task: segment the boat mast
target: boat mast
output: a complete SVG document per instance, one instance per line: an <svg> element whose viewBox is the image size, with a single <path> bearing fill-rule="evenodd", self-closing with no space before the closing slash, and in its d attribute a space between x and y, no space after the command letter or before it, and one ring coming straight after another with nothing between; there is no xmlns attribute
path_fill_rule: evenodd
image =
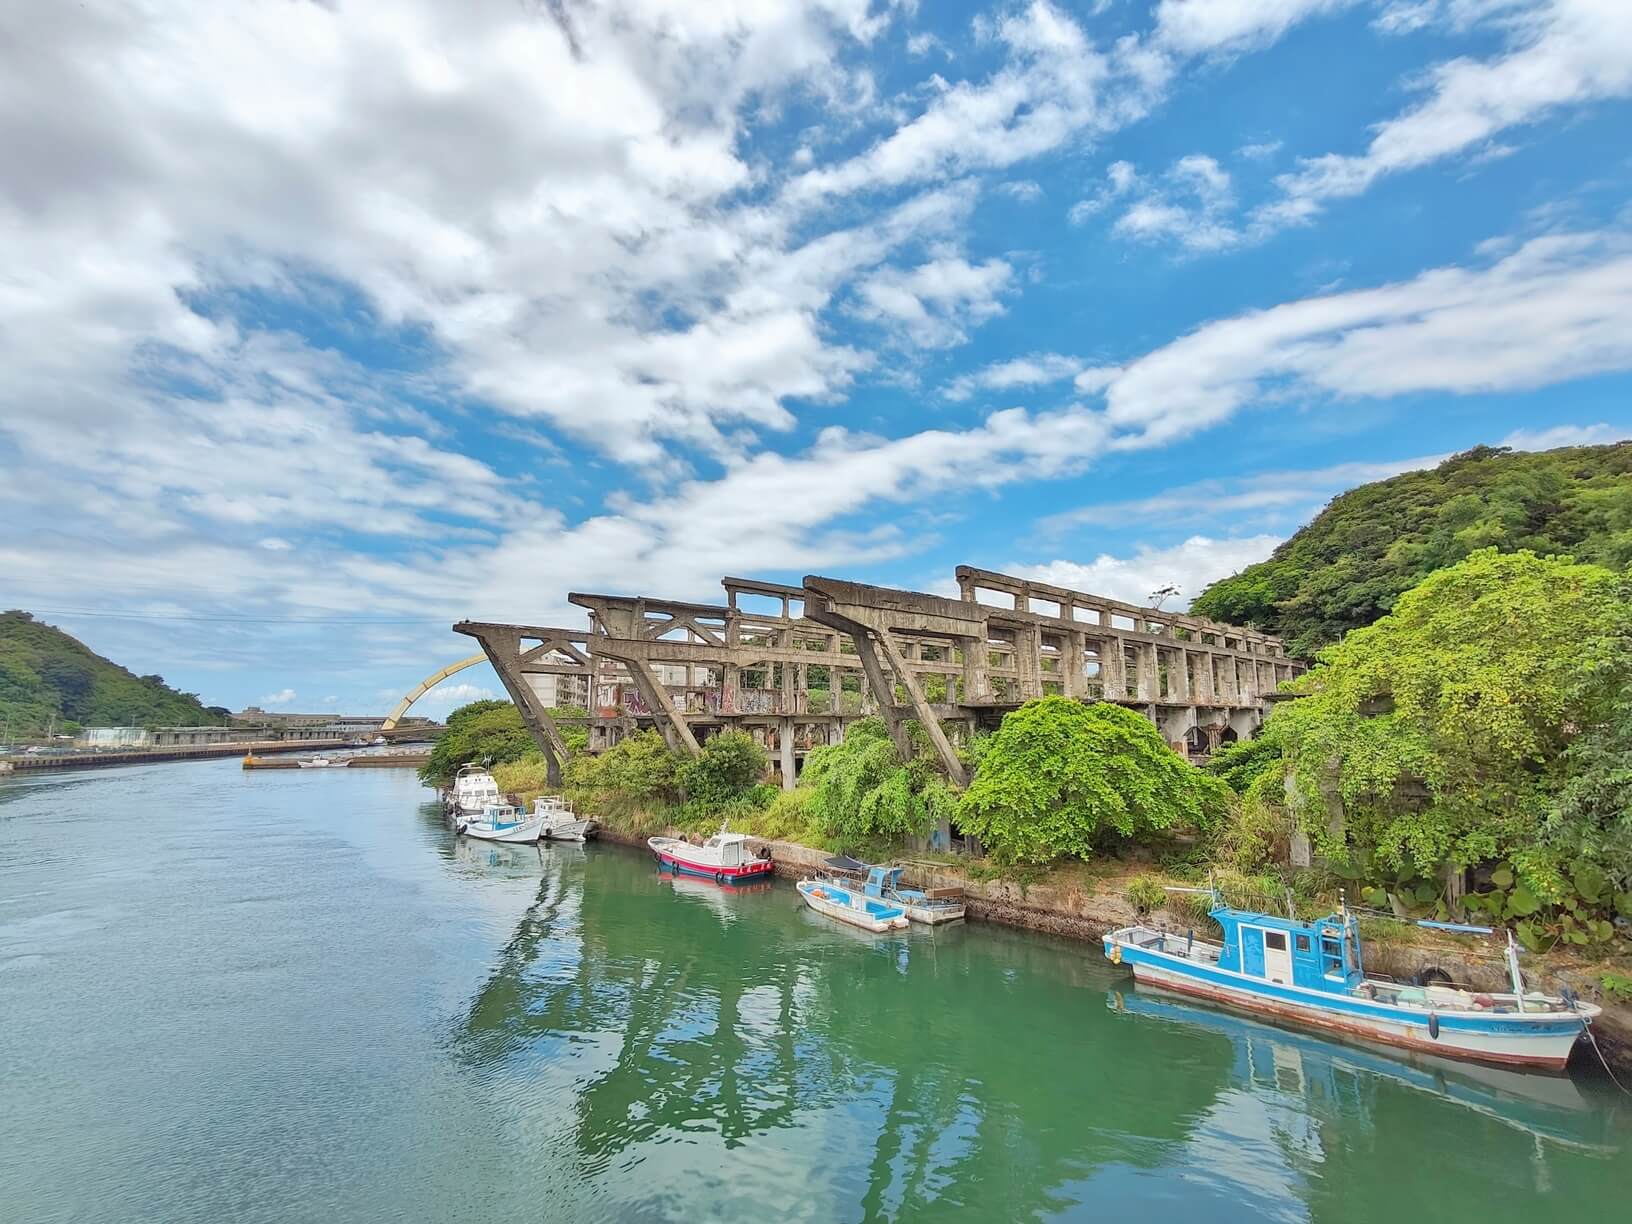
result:
<svg viewBox="0 0 1632 1224"><path fill-rule="evenodd" d="M1512 932L1509 928L1506 932L1507 940L1506 957L1511 979L1517 1011L1521 1013L1525 1012L1524 986L1519 965L1518 948Z"/></svg>

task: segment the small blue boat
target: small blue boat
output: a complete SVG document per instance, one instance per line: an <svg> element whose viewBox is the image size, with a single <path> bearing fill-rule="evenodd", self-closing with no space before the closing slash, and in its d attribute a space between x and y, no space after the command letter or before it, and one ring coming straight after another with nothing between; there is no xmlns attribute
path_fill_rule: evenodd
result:
<svg viewBox="0 0 1632 1224"><path fill-rule="evenodd" d="M907 928L909 921L901 908L867 896L853 887L832 879L800 880L795 887L809 906L818 912L855 927L876 933Z"/></svg>
<svg viewBox="0 0 1632 1224"><path fill-rule="evenodd" d="M827 866L834 871L862 877L861 890L864 895L901 908L910 921L931 925L964 919L966 909L961 889L937 889L923 890L906 887L902 881L903 867L871 865L843 855L826 859ZM837 880L844 888L855 888L853 884Z"/></svg>
<svg viewBox="0 0 1632 1224"><path fill-rule="evenodd" d="M1412 986L1365 974L1357 918L1346 909L1310 922L1226 907L1214 892L1210 915L1223 930L1221 943L1142 925L1120 928L1104 936L1104 953L1113 963L1129 965L1137 982L1211 999L1256 1013L1444 1056L1516 1066L1563 1070L1574 1044L1601 1009L1572 997L1560 998L1525 991L1516 946L1508 933L1506 953L1512 992L1490 994L1447 985ZM1490 928L1424 923L1464 934L1495 934Z"/></svg>

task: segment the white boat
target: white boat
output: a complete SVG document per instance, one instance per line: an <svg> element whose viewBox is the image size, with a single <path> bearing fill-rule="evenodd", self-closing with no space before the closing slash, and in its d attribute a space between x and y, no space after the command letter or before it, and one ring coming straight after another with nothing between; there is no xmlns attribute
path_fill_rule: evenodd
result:
<svg viewBox="0 0 1632 1224"><path fill-rule="evenodd" d="M550 840L583 842L597 835L599 826L596 820L578 817L560 796L540 796L534 800L533 815L542 819L541 836Z"/></svg>
<svg viewBox="0 0 1632 1224"><path fill-rule="evenodd" d="M698 847L681 839L668 837L653 837L648 839L648 844L663 865L671 870L711 878L721 883L769 878L775 866L765 850L752 855L747 847L748 835L728 832L722 823L720 831Z"/></svg>
<svg viewBox="0 0 1632 1224"><path fill-rule="evenodd" d="M830 879L800 880L795 886L811 909L846 924L877 933L906 928L910 923L902 907L889 905L843 883Z"/></svg>
<svg viewBox="0 0 1632 1224"><path fill-rule="evenodd" d="M502 803L503 799L498 786L492 775L476 764L466 764L457 771L452 789L447 798L448 806L455 817L479 817L488 806Z"/></svg>
<svg viewBox="0 0 1632 1224"><path fill-rule="evenodd" d="M508 804L489 804L478 817L460 820L456 827L460 834L486 841L513 843L534 843L540 840L543 820L540 816L529 816Z"/></svg>
<svg viewBox="0 0 1632 1224"><path fill-rule="evenodd" d="M298 762L300 768L341 768L349 765L349 759L335 758L320 755L307 759L303 759Z"/></svg>

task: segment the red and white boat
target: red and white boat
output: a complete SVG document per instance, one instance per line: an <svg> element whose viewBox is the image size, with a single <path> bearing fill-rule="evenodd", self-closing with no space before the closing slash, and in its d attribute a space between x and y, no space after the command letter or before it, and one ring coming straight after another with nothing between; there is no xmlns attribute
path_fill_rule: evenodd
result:
<svg viewBox="0 0 1632 1224"><path fill-rule="evenodd" d="M747 845L749 835L729 832L723 827L699 847L680 839L667 837L651 837L647 843L662 865L674 871L711 878L720 883L768 879L774 866L767 850L751 853Z"/></svg>

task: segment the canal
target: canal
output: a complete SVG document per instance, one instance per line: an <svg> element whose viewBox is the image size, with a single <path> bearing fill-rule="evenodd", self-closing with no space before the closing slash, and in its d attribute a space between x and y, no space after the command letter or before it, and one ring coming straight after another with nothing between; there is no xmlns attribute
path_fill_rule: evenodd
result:
<svg viewBox="0 0 1632 1224"><path fill-rule="evenodd" d="M406 771L241 771L233 761L0 778L0 1218L21 1221L437 1221L1190 1219L1224 1221L1611 1220L1632 1211L1632 1104L1604 1084L1405 1061L1137 991L1090 946L978 926L873 938L817 918L784 883L741 893L660 875L645 856L620 847L504 848L456 842Z"/></svg>

